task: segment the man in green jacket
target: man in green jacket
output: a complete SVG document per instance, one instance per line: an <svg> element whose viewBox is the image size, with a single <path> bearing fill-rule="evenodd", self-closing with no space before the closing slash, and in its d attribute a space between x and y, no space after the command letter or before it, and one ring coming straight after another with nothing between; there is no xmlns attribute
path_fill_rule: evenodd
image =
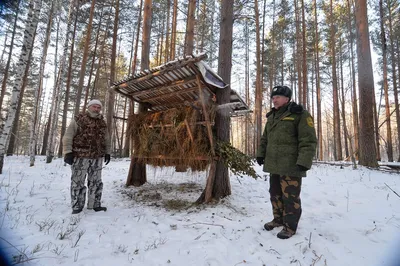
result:
<svg viewBox="0 0 400 266"><path fill-rule="evenodd" d="M274 219L263 226L268 232L276 227L284 226L283 228L277 235L278 238L283 239L289 238L296 233L299 220L302 212L300 196L302 177L306 177L306 171L310 169L312 164L312 160L315 154L317 141L312 117L301 105L291 102L292 92L290 88L286 86L277 86L273 88L271 95L272 101L274 106L271 111L267 113L267 121L257 153L257 164L263 165L263 172L270 172L270 187L269 192L272 205Z"/></svg>

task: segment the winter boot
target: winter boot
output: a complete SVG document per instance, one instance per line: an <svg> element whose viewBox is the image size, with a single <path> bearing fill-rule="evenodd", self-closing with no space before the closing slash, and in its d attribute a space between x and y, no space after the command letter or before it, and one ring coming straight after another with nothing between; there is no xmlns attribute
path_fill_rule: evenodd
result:
<svg viewBox="0 0 400 266"><path fill-rule="evenodd" d="M279 221L274 219L274 220L271 221L265 224L264 227L267 231L270 231L277 227L283 226L282 222Z"/></svg>
<svg viewBox="0 0 400 266"><path fill-rule="evenodd" d="M277 236L278 238L283 239L287 239L293 236L295 233L294 231L285 227L277 234Z"/></svg>
<svg viewBox="0 0 400 266"><path fill-rule="evenodd" d="M98 207L94 207L93 210L96 212L103 211L107 211L107 208L105 207L100 207L102 206Z"/></svg>
<svg viewBox="0 0 400 266"><path fill-rule="evenodd" d="M72 213L73 214L77 214L83 211L81 210L83 209L75 209L77 210L73 210Z"/></svg>

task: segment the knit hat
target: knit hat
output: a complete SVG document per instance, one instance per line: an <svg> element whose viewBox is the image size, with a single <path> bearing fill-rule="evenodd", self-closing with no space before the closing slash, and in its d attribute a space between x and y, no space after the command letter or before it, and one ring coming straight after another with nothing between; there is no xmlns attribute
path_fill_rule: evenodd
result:
<svg viewBox="0 0 400 266"><path fill-rule="evenodd" d="M285 86L276 86L272 88L271 98L276 95L279 95L287 97L290 99L291 99L292 95L292 91L289 87Z"/></svg>
<svg viewBox="0 0 400 266"><path fill-rule="evenodd" d="M92 105L96 104L101 106L102 108L102 105L100 101L96 99L94 99L90 101L89 102L87 106L88 108Z"/></svg>

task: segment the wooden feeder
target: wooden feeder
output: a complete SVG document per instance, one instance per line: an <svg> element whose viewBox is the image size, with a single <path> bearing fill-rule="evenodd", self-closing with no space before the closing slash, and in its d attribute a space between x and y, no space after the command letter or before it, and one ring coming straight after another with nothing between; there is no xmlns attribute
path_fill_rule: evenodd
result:
<svg viewBox="0 0 400 266"><path fill-rule="evenodd" d="M131 115L128 124L129 131L134 139L132 159L156 166L174 166L178 168L197 170L204 170L208 164L215 160L215 143L213 131L215 112L220 108L228 108L231 116L238 116L249 112L249 108L238 94L232 89L230 95L230 102L221 106L216 103L216 91L226 89L228 85L202 60L206 58L205 54L193 56L167 63L129 78L114 83L112 89L135 102L144 104L147 108L147 112Z"/></svg>

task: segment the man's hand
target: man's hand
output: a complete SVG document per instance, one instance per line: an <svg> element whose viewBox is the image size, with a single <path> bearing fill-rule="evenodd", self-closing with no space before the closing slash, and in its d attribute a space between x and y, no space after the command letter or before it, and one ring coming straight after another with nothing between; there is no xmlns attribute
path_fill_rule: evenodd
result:
<svg viewBox="0 0 400 266"><path fill-rule="evenodd" d="M110 161L110 154L105 154L105 159L104 160L106 166Z"/></svg>
<svg viewBox="0 0 400 266"><path fill-rule="evenodd" d="M297 168L301 171L308 171L309 169L301 165L297 165Z"/></svg>
<svg viewBox="0 0 400 266"><path fill-rule="evenodd" d="M257 162L260 166L264 164L264 157L256 157L256 160Z"/></svg>
<svg viewBox="0 0 400 266"><path fill-rule="evenodd" d="M69 165L72 165L73 163L74 157L72 152L70 153L65 154L64 158L64 162Z"/></svg>

